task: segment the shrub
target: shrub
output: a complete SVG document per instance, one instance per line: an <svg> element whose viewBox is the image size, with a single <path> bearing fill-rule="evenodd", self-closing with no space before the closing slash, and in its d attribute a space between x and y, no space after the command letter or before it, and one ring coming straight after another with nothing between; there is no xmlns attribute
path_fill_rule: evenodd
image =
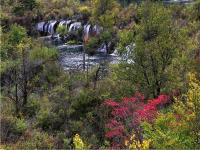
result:
<svg viewBox="0 0 200 150"><path fill-rule="evenodd" d="M89 16L91 13L91 11L89 7L87 6L80 6L79 8L79 12L85 16Z"/></svg>
<svg viewBox="0 0 200 150"><path fill-rule="evenodd" d="M15 149L22 149L26 150L35 149L56 149L56 139L52 136L44 132L42 132L38 130L33 130L31 131L27 131L24 135L22 139L23 140L20 140L14 145Z"/></svg>
<svg viewBox="0 0 200 150"><path fill-rule="evenodd" d="M99 46L99 39L95 37L93 37L89 39L85 46L86 50L87 53L91 55L94 55L95 54L97 49Z"/></svg>
<svg viewBox="0 0 200 150"><path fill-rule="evenodd" d="M57 33L58 33L62 36L66 35L68 31L69 30L65 27L67 26L58 26L57 31L56 29Z"/></svg>
<svg viewBox="0 0 200 150"><path fill-rule="evenodd" d="M27 104L25 107L26 116L27 115L30 117L34 116L35 114L36 116L36 112L38 112L40 107L39 102L37 99L30 99L27 103Z"/></svg>
<svg viewBox="0 0 200 150"><path fill-rule="evenodd" d="M66 43L66 44L71 45L79 44L79 42L75 40L71 40Z"/></svg>
<svg viewBox="0 0 200 150"><path fill-rule="evenodd" d="M113 148L119 147L124 148L124 141L129 137L132 132L136 133L136 139L141 140L142 140L141 136L142 132L140 125L142 121L153 122L156 117L158 107L164 106L165 104L169 102L169 97L165 95L161 95L157 98L150 100L146 103L145 103L143 94L137 93L136 93L134 97L127 98L127 97L124 98L118 102L111 99L105 100L103 107L108 108L109 112L108 113L108 118L105 118L107 122L105 125L106 129L105 137L111 141L112 145Z"/></svg>
<svg viewBox="0 0 200 150"><path fill-rule="evenodd" d="M24 133L28 126L26 122L22 117L22 119L18 119L18 117L15 122L14 128L14 132L18 134L20 134Z"/></svg>
<svg viewBox="0 0 200 150"><path fill-rule="evenodd" d="M1 126L0 130L1 134L0 133L1 139L0 137L1 141L1 142L8 141L9 141L10 137L10 133L14 132L13 131L13 128L15 120L15 118L13 117L9 117L3 116L5 117L0 117L0 119L1 123L0 121Z"/></svg>
<svg viewBox="0 0 200 150"><path fill-rule="evenodd" d="M136 140L135 134L132 134L131 138L130 136L130 140L125 141L125 145L129 148L128 149L132 150L139 149L145 150L149 149L149 145L151 140L143 140L142 142L137 139Z"/></svg>
<svg viewBox="0 0 200 150"><path fill-rule="evenodd" d="M36 116L37 122L37 126L41 127L44 130L60 130L63 124L64 124L65 118L65 111L64 113L63 109L58 110L54 110L52 107L53 104L48 101L48 99L44 98L46 99L42 105L43 105L39 111ZM45 105L47 106L44 106Z"/></svg>
<svg viewBox="0 0 200 150"><path fill-rule="evenodd" d="M58 114L54 113L55 112L44 111L40 111L37 116L37 125L41 127L43 128L41 129L48 130L60 130L60 129L64 122L63 118Z"/></svg>
<svg viewBox="0 0 200 150"><path fill-rule="evenodd" d="M77 133L73 139L73 143L74 143L75 150L83 150L84 148L84 144L82 140L78 134Z"/></svg>

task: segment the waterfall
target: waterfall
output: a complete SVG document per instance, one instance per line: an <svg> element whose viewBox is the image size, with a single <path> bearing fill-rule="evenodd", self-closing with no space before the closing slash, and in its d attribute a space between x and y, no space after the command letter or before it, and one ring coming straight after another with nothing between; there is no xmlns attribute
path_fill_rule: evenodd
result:
<svg viewBox="0 0 200 150"><path fill-rule="evenodd" d="M57 25L55 24L59 22L57 21L50 21L48 31L49 34L54 34L55 33L54 28L54 26Z"/></svg>
<svg viewBox="0 0 200 150"><path fill-rule="evenodd" d="M103 53L107 53L106 44L103 43L100 47L100 48L97 49L97 51Z"/></svg>
<svg viewBox="0 0 200 150"><path fill-rule="evenodd" d="M69 28L69 32L74 31L75 31L80 28L81 28L81 22L74 22L76 23L72 23Z"/></svg>
<svg viewBox="0 0 200 150"><path fill-rule="evenodd" d="M115 56L116 55L117 57L118 53L117 49L115 49L113 53L110 55L114 55Z"/></svg>
<svg viewBox="0 0 200 150"><path fill-rule="evenodd" d="M61 26L66 27L66 28L68 31L69 32L77 31L78 29L82 28L82 26L81 22L76 22L73 20L66 20L62 19L60 20L52 20L45 22L39 22L36 26L37 31L42 32L47 36L47 35L51 35L52 39L60 40L63 40L67 38L67 36L65 36L60 39L59 39L58 34L57 32L56 34L56 29ZM92 26L91 24L87 24L85 25L84 26L83 35L83 39L86 43L89 40L90 36L95 36L99 35L103 28L97 25ZM97 51L106 53L106 46L103 46L97 50Z"/></svg>
<svg viewBox="0 0 200 150"><path fill-rule="evenodd" d="M37 30L42 32L43 30L43 28L45 24L45 22L41 22L37 24L36 27Z"/></svg>
<svg viewBox="0 0 200 150"><path fill-rule="evenodd" d="M66 28L69 28L70 23L72 23L72 20L67 20L66 23Z"/></svg>
<svg viewBox="0 0 200 150"><path fill-rule="evenodd" d="M59 27L61 26L64 26L66 23L65 19L64 21L63 19L61 22L60 20Z"/></svg>
<svg viewBox="0 0 200 150"><path fill-rule="evenodd" d="M68 27L72 21L70 20L63 20L61 21L60 22L58 26L60 26L58 27L65 26L67 29Z"/></svg>
<svg viewBox="0 0 200 150"><path fill-rule="evenodd" d="M47 33L51 33L51 26L53 25L50 25L54 22L52 20L48 22L48 26Z"/></svg>
<svg viewBox="0 0 200 150"><path fill-rule="evenodd" d="M84 28L84 41L87 41L89 38L90 31L91 25L89 24L87 25L85 25Z"/></svg>
<svg viewBox="0 0 200 150"><path fill-rule="evenodd" d="M100 34L100 27L97 25L96 24L93 28L93 30L95 34L96 35Z"/></svg>
<svg viewBox="0 0 200 150"><path fill-rule="evenodd" d="M43 32L47 33L49 24L49 22L48 22L44 24L44 28Z"/></svg>
<svg viewBox="0 0 200 150"><path fill-rule="evenodd" d="M81 22L75 22L72 20L60 20L58 21L54 20L50 20L52 21L43 22L39 22L36 26L36 30L42 32L48 33L53 35L54 34L56 33L56 28L58 27L65 26L68 30L69 32L76 31L76 30L81 28L82 26ZM100 33L103 29L103 28L97 25L94 25L93 28L90 24L86 24L85 26L84 24L84 31L83 33L85 41L87 41L88 40L91 33L92 30L92 36L99 35Z"/></svg>

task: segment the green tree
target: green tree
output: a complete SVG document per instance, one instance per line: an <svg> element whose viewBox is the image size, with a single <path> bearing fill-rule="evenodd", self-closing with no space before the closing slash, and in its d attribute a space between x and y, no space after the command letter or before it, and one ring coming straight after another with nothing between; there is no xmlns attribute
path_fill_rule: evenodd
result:
<svg viewBox="0 0 200 150"><path fill-rule="evenodd" d="M7 33L3 33L2 37L1 50L1 61L2 59L1 67L2 85L3 95L5 99L11 99L15 104L17 114L20 110L20 106L24 107L27 103L28 97L33 87L32 81L37 74L42 71L42 66L47 62L55 58L56 58L57 54L55 50L42 47L39 44L34 47L35 43L27 36L26 31L23 27L16 25L12 25L10 31Z"/></svg>
<svg viewBox="0 0 200 150"><path fill-rule="evenodd" d="M16 4L15 5L13 8L13 12L17 15L21 15L28 11L32 11L35 7L36 8L37 5L36 0L27 0L29 1L25 0L20 0L16 2L12 2Z"/></svg>
<svg viewBox="0 0 200 150"><path fill-rule="evenodd" d="M176 28L173 23L173 18L172 18L170 9L158 3L144 2L138 10L139 14L139 24L134 25L131 31L127 30L123 33L121 35L119 47L121 54L126 56L125 62L127 72L132 73L132 82L140 86L139 88L143 90L146 95L149 96L157 97L161 92L165 90L166 85L171 79L169 68L176 57L183 56L190 62L187 56L184 55L188 49L188 44L190 41L187 36L187 32L182 28ZM129 62L128 65L126 62Z"/></svg>

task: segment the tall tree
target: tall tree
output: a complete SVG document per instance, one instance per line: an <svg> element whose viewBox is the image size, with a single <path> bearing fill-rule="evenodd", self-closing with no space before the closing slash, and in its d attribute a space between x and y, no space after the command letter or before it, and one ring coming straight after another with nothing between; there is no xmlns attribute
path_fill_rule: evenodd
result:
<svg viewBox="0 0 200 150"><path fill-rule="evenodd" d="M178 57L182 57L188 48L188 41L187 35L184 29L178 28L173 24L173 20L170 9L158 3L144 2L139 9L139 24L135 25L132 29L132 31L127 31L121 34L121 37L119 46L121 50L122 54L127 54L128 66L131 67L127 70L132 74L132 78L133 82L140 86L140 90L141 89L149 96L157 97L161 92L165 90L166 84L170 82L172 75L169 70L170 66L174 63L175 60L179 62Z"/></svg>

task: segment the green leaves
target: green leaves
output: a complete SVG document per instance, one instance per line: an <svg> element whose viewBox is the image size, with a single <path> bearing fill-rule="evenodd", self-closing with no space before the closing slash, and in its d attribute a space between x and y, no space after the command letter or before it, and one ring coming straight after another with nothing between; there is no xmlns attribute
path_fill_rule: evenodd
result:
<svg viewBox="0 0 200 150"><path fill-rule="evenodd" d="M8 38L9 44L13 44L15 46L24 40L27 36L25 28L21 27L21 26L14 24L13 26L12 24L10 31L8 35Z"/></svg>
<svg viewBox="0 0 200 150"><path fill-rule="evenodd" d="M65 27L67 26L58 26L57 30L55 31L59 34L61 35L59 36L63 36L67 34L68 30L69 29Z"/></svg>
<svg viewBox="0 0 200 150"><path fill-rule="evenodd" d="M94 0L92 5L93 5L94 10L93 8L92 18L91 16L90 20L95 24L98 24L103 27L106 28L112 28L115 23L115 19L118 13L119 13L119 9L120 7L118 3L114 0Z"/></svg>
<svg viewBox="0 0 200 150"><path fill-rule="evenodd" d="M22 27L15 24L13 25L12 25L9 32L7 33L2 33L2 39L0 52L1 54L1 73L5 72L7 69L15 67L19 64L20 60L19 61L20 55L20 51L23 46L25 46L25 39L27 39L27 37L26 30Z"/></svg>
<svg viewBox="0 0 200 150"><path fill-rule="evenodd" d="M90 55L96 54L95 53L96 51L100 45L99 43L99 39L95 37L92 37L92 39L91 37L85 45L86 52Z"/></svg>
<svg viewBox="0 0 200 150"><path fill-rule="evenodd" d="M28 127L28 126L25 120L23 119L19 119L17 118L15 122L14 130L16 133L21 134L24 132L25 132L25 131Z"/></svg>
<svg viewBox="0 0 200 150"><path fill-rule="evenodd" d="M51 58L56 58L58 54L56 49L52 48L42 47L38 47L34 49L30 52L30 59L35 61L46 60L50 59Z"/></svg>
<svg viewBox="0 0 200 150"><path fill-rule="evenodd" d="M170 90L175 87L173 87L168 83L172 82L169 76L174 75L169 73L168 68L175 69L171 67L174 60L178 60L179 54L181 54L188 60L189 56L185 51L187 51L187 48L191 48L190 40L186 31L182 28L175 26L174 21L172 17L172 13L170 8L166 7L159 3L143 2L141 6L138 9L138 13L139 23L133 26L132 30L126 30L122 33L120 33L120 41L119 48L122 55L126 54L128 58L124 61L132 60L134 63L130 66L134 69L133 76L136 81L137 85L138 83L147 95L155 97L161 92L165 92ZM135 44L135 47L126 47L131 44ZM168 85L168 89L164 88ZM191 61L186 61L189 63Z"/></svg>

